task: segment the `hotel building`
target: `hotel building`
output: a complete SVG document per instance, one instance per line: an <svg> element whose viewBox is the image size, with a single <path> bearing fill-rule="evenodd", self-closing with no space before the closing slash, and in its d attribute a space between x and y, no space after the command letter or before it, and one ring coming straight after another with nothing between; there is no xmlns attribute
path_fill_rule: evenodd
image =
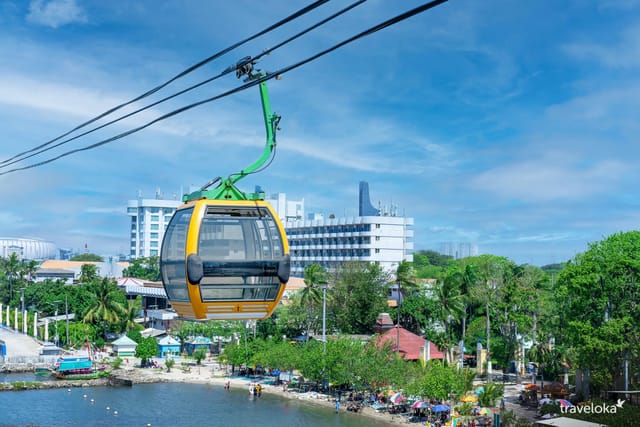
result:
<svg viewBox="0 0 640 427"><path fill-rule="evenodd" d="M287 200L285 193L278 193L266 198L276 211L284 226L289 242L291 257L291 276L302 277L305 266L316 263L321 265L329 271L335 271L341 263L352 261L377 262L387 271L394 272L401 260L413 261L413 219L397 215L396 209L374 208L370 202L367 182L361 182L359 194L359 216L338 218L331 215L327 218L320 214L311 214L305 221L304 216L304 200L298 201ZM131 259L159 255L165 230L176 208L182 204L179 200L163 200L157 191L155 200L139 198L128 202L128 214L131 219L131 242L130 255Z"/></svg>

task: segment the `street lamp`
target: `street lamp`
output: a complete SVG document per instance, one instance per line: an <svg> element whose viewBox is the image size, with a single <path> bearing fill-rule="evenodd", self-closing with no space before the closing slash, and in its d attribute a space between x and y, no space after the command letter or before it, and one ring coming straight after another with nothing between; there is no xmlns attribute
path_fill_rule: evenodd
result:
<svg viewBox="0 0 640 427"><path fill-rule="evenodd" d="M322 328L323 350L323 354L326 353L326 295L327 285L325 284L322 289L323 289L323 317Z"/></svg>
<svg viewBox="0 0 640 427"><path fill-rule="evenodd" d="M54 316L55 320L55 338L54 338L56 346L60 347L59 346L59 342L58 323L58 318L57 320L58 312L58 303L59 303L63 302L60 300L56 300L49 303L50 304L55 305L55 312Z"/></svg>

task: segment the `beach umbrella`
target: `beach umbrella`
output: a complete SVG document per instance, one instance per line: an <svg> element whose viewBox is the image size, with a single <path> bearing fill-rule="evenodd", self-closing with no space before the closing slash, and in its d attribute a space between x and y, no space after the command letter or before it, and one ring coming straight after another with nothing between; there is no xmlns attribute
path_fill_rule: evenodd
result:
<svg viewBox="0 0 640 427"><path fill-rule="evenodd" d="M482 407L478 413L480 415L492 415L493 413L490 408L484 407L483 408Z"/></svg>
<svg viewBox="0 0 640 427"><path fill-rule="evenodd" d="M444 412L449 410L450 409L449 406L443 404L439 404L434 406L433 406L431 410L434 412Z"/></svg>
<svg viewBox="0 0 640 427"><path fill-rule="evenodd" d="M426 402L422 401L417 401L412 405L412 409L419 409L428 408L429 406Z"/></svg>
<svg viewBox="0 0 640 427"><path fill-rule="evenodd" d="M541 405L551 403L553 402L553 400L549 398L543 398L539 400L539 404Z"/></svg>
<svg viewBox="0 0 640 427"><path fill-rule="evenodd" d="M394 393L389 399L391 403L396 404L400 404L404 400L404 396L401 393L397 392L399 393Z"/></svg>
<svg viewBox="0 0 640 427"><path fill-rule="evenodd" d="M562 407L572 407L573 405L572 403L567 400L563 399L558 399L554 402L560 405Z"/></svg>
<svg viewBox="0 0 640 427"><path fill-rule="evenodd" d="M479 395L479 394L484 392L484 387L482 386L479 387L474 390L474 393L477 395Z"/></svg>
<svg viewBox="0 0 640 427"><path fill-rule="evenodd" d="M460 400L461 402L466 403L472 403L477 402L478 398L474 395L468 394L469 395L462 396Z"/></svg>

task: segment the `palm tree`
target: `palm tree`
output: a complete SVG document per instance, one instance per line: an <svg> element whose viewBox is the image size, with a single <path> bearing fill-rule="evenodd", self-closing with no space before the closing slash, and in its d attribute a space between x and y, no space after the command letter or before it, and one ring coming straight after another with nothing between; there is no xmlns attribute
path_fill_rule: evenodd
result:
<svg viewBox="0 0 640 427"><path fill-rule="evenodd" d="M307 342L309 339L311 324L311 318L314 306L322 299L321 287L317 285L325 285L328 283L327 272L320 264L312 264L304 267L304 282L306 286L301 291L301 303L306 306L308 311L307 322L307 331L306 338Z"/></svg>
<svg viewBox="0 0 640 427"><path fill-rule="evenodd" d="M21 263L16 253L14 251L8 258L4 260L4 267L5 273L9 281L9 302L11 302L13 298L13 288L14 282L18 275L21 265Z"/></svg>
<svg viewBox="0 0 640 427"><path fill-rule="evenodd" d="M81 283L91 283L99 278L98 273L98 268L95 264L91 264L81 264L81 272L78 280L80 284Z"/></svg>
<svg viewBox="0 0 640 427"><path fill-rule="evenodd" d="M451 327L451 323L455 322L461 319L464 313L465 307L458 283L456 281L445 278L445 280L439 282L436 288L436 294L439 304L439 317L445 329L446 345L446 354L447 362L451 362L452 358Z"/></svg>
<svg viewBox="0 0 640 427"><path fill-rule="evenodd" d="M126 313L126 309L122 301L123 296L114 281L104 278L91 286L92 300L88 308L83 317L84 322L96 324L102 324L103 329L103 333L106 333L107 325L120 323L123 317Z"/></svg>

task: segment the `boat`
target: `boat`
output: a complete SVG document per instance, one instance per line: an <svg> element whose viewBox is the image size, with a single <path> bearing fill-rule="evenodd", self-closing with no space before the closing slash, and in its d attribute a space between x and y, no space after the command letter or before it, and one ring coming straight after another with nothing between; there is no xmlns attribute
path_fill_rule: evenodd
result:
<svg viewBox="0 0 640 427"><path fill-rule="evenodd" d="M64 356L66 357L61 357L56 360L52 373L56 378L69 380L74 379L92 379L100 377L100 370L95 367L92 360L87 356L80 356L72 357Z"/></svg>

